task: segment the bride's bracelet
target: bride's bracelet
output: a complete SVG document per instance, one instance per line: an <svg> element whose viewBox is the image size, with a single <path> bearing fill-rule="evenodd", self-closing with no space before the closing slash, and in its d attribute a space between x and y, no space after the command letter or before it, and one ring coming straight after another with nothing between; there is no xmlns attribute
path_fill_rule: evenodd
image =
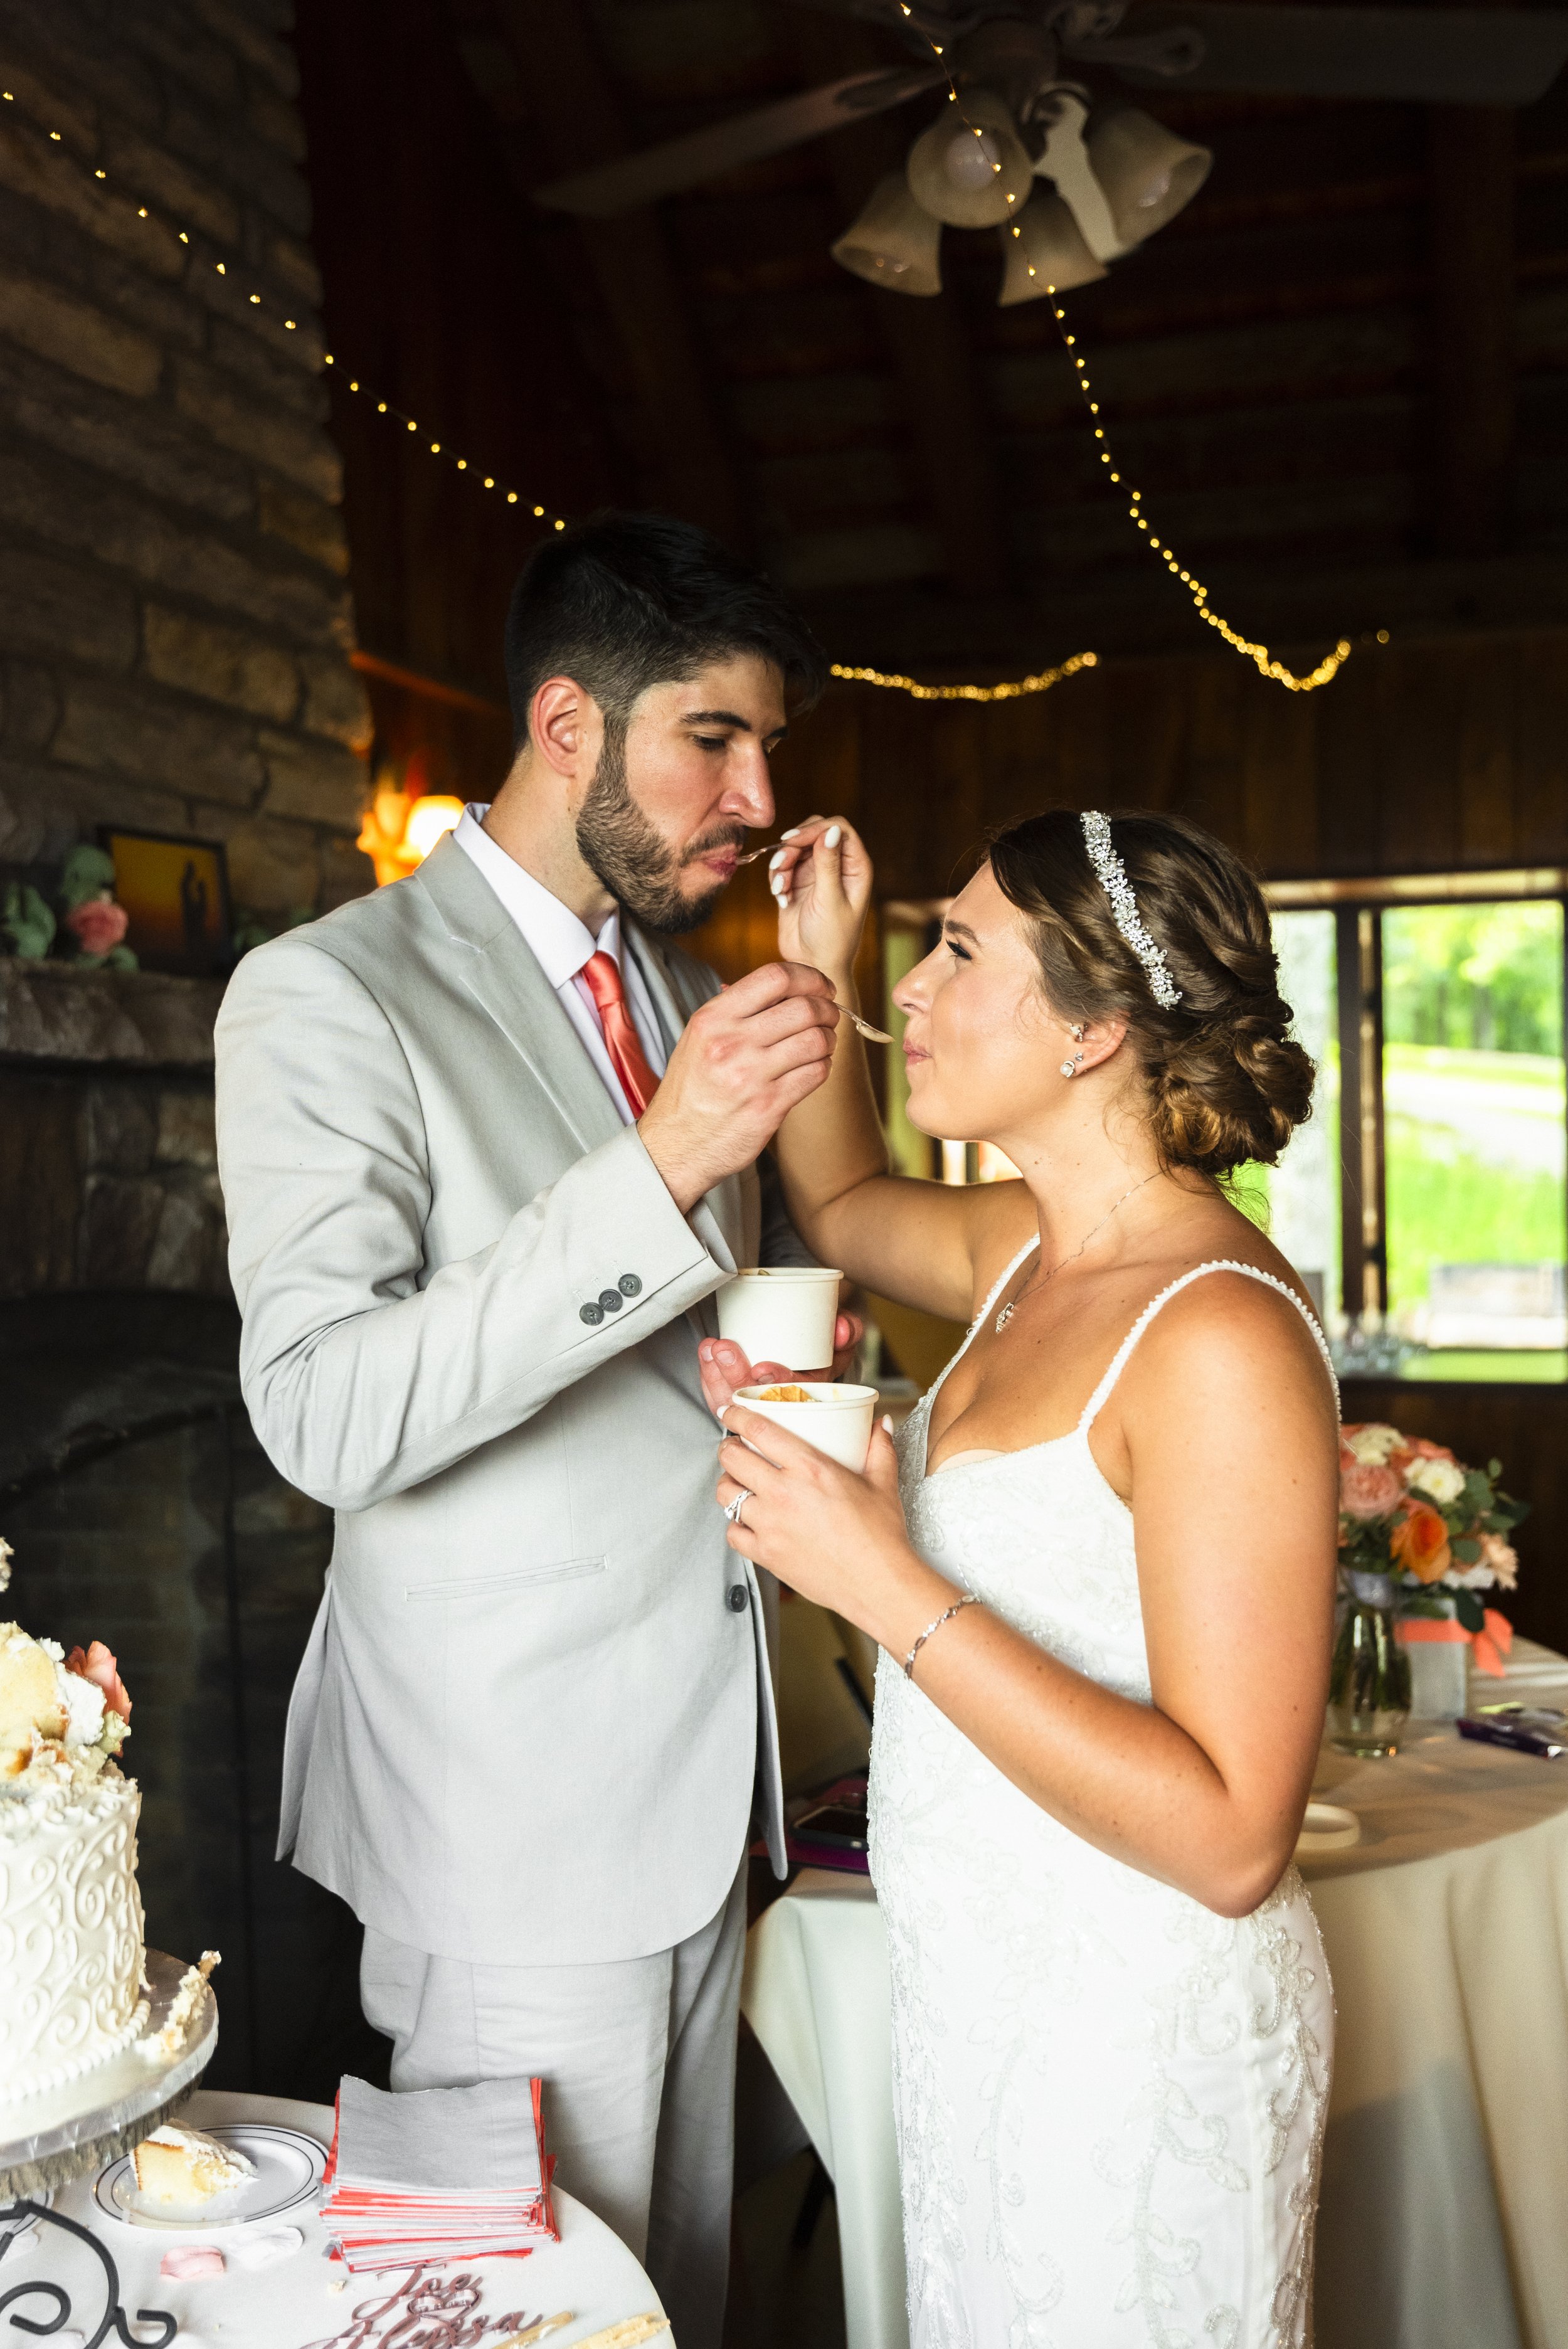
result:
<svg viewBox="0 0 1568 2349"><path fill-rule="evenodd" d="M965 1608L977 1601L977 1594L965 1592L928 1625L917 1637L903 1661L903 1671L906 1679L913 1679L914 1664L923 1647L931 1637Z"/></svg>

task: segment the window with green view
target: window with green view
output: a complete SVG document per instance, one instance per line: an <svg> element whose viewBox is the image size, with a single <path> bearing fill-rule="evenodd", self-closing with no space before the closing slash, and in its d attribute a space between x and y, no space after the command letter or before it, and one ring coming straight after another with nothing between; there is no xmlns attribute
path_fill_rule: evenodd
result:
<svg viewBox="0 0 1568 2349"><path fill-rule="evenodd" d="M1568 1370L1568 1308L1565 1304L1565 1113L1563 1046L1563 915L1560 902L1526 902L1397 907L1382 914L1383 1092L1388 1316L1395 1329L1429 1351L1422 1375L1563 1377Z"/></svg>

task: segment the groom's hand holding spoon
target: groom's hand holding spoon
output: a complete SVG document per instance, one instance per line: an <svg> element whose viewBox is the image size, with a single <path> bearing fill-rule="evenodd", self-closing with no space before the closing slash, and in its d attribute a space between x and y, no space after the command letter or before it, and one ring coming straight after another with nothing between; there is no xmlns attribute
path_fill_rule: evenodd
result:
<svg viewBox="0 0 1568 2349"><path fill-rule="evenodd" d="M820 969L778 960L748 974L700 1006L685 1027L651 1102L637 1123L639 1134L650 1157L683 1215L724 1177L753 1164L789 1111L825 1082L831 1065L834 1032L841 1016L831 986Z"/></svg>

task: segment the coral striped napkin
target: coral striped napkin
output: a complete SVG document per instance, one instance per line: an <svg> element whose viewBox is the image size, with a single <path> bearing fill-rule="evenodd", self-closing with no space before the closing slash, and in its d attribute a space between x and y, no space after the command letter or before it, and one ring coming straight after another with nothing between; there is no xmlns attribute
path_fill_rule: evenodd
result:
<svg viewBox="0 0 1568 2349"><path fill-rule="evenodd" d="M386 2094L350 2075L341 2082L321 2215L351 2272L497 2256L524 2256L541 2242L559 2239L549 2192L554 2164L545 2150L541 2080L525 2077L490 2081L471 2087Z"/></svg>

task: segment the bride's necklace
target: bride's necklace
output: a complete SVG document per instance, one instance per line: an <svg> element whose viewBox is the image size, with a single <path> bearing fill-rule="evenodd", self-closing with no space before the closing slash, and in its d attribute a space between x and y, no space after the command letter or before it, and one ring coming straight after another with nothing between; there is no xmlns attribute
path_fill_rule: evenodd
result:
<svg viewBox="0 0 1568 2349"><path fill-rule="evenodd" d="M1016 1299L1005 1304L995 1316L994 1327L996 1333L1001 1334L1012 1320L1018 1307L1031 1291L1040 1289L1063 1268L1081 1257L1090 1243L1105 1227L1123 1205L1155 1178L1161 1170L1157 1169L1126 1191L1069 1255L1061 1258L1046 1272L1027 1282Z"/></svg>

